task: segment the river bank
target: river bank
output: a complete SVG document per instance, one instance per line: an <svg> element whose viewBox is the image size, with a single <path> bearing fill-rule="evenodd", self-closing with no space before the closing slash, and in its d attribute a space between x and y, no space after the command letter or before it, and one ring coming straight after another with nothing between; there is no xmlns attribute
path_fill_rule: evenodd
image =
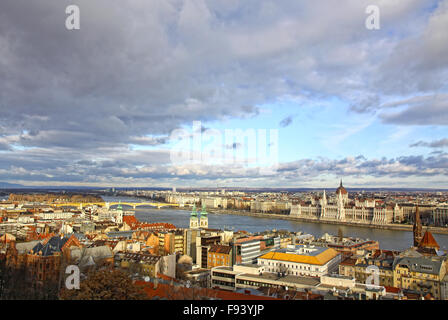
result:
<svg viewBox="0 0 448 320"><path fill-rule="evenodd" d="M413 228L413 225L396 224L392 224L380 225L359 223L322 220L297 217L287 215L275 214L255 213L247 211L238 210L220 209L207 209L208 213L215 214L226 214L264 218L287 220L301 222L307 222L320 224L341 225L364 228L373 229L404 231L412 232ZM434 227L429 227L423 226L424 231L428 230L432 233L437 234L444 234L448 235L448 228ZM179 209L188 211L191 210L191 207L179 207Z"/></svg>

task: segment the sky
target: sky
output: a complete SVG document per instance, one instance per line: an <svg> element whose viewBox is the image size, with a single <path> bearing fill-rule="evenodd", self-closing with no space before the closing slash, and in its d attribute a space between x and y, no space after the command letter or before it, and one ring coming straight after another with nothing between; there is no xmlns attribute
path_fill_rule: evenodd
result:
<svg viewBox="0 0 448 320"><path fill-rule="evenodd" d="M448 188L448 0L340 0L336 6L334 0L225 0L130 0L125 2L116 0L1 0L0 5L0 182L37 186L154 187L295 187L335 188L342 178L346 187L377 187ZM80 13L80 30L67 30L68 5L77 5ZM366 28L366 8L372 5L379 9L379 29Z"/></svg>

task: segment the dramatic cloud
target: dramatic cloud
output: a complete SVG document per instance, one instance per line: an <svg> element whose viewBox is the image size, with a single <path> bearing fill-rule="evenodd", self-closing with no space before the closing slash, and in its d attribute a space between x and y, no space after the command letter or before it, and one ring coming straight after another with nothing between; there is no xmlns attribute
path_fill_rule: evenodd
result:
<svg viewBox="0 0 448 320"><path fill-rule="evenodd" d="M280 163L277 169L272 172L260 171L258 167L245 166L240 164L226 165L209 165L204 163L181 165L169 165L169 152L151 151L128 151L117 149L118 156L113 160L100 158L94 158L90 155L85 155L84 159L73 162L70 158L75 154L65 154L66 158L47 162L51 157L57 155L58 150L54 150L53 154L46 155L34 149L16 152L16 159L1 158L0 163L0 177L0 181L15 181L28 184L38 181L49 184L98 185L135 186L150 186L156 184L160 186L170 186L207 185L213 181L218 181L241 187L256 184L268 186L276 186L280 180L282 186L296 186L300 183L317 181L322 177L326 177L326 183L330 183L339 177L352 181L375 178L380 184L388 179L403 183L410 178L439 178L448 175L448 154L442 153L426 157L422 156L410 156L393 158L369 159L361 155L356 157L347 157L340 160L335 160L323 158L317 160L313 159L303 159L286 163ZM428 186L424 184L415 186Z"/></svg>
<svg viewBox="0 0 448 320"><path fill-rule="evenodd" d="M446 85L448 78L448 35L446 31L448 27L448 1L437 1L435 11L426 10L427 22L417 19L407 25L416 32L408 37L404 37L389 47L388 55L376 66L367 90L360 91L359 102L352 105L352 110L359 112L364 112L387 109L393 106L404 106L403 110L395 114L384 113L380 114L380 118L387 123L405 125L411 124L420 125L448 125L446 112L447 108L448 89ZM397 97L403 97L403 99L397 101Z"/></svg>
<svg viewBox="0 0 448 320"><path fill-rule="evenodd" d="M197 119L209 127L230 119L246 119L260 115L260 106L287 97L302 96L315 105L336 98L358 112L375 111L386 124L448 125L446 95L448 55L448 1L424 1L346 0L334 5L334 0L324 0L317 5L309 1L246 0L242 1L181 0L149 1L87 0L55 1L2 0L0 4L0 180L40 183L65 182L100 184L152 184L161 181L232 178L243 184L261 179L256 173L247 175L247 168L210 166L177 168L170 165L168 143L173 129L189 126ZM304 170L281 168L280 184L298 174L316 177L320 174L362 174L394 176L407 173L429 175L430 169L445 174L430 158L421 159L421 163L405 165L399 158L368 170L364 167L370 160L357 159L347 167L335 160L299 160ZM65 30L65 7L70 4L79 5L81 13L81 29L76 31ZM365 26L367 5L378 5L381 10L381 30L367 30ZM279 122L282 127L290 126L294 118L290 116ZM237 150L238 144L226 146Z"/></svg>

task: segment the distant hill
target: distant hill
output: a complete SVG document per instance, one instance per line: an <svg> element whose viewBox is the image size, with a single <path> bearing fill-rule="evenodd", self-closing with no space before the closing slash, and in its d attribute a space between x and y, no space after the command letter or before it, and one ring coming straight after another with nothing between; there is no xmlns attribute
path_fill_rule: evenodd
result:
<svg viewBox="0 0 448 320"><path fill-rule="evenodd" d="M24 186L20 184L13 184L5 182L0 182L0 189L18 188L23 188Z"/></svg>

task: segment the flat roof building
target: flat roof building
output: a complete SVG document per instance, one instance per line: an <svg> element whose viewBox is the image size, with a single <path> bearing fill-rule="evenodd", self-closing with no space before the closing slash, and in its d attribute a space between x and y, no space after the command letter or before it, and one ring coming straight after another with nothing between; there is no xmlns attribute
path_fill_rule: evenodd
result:
<svg viewBox="0 0 448 320"><path fill-rule="evenodd" d="M301 276L319 277L337 270L338 266L341 261L341 256L336 250L329 248L312 246L292 245L288 245L287 248L274 250L259 257L258 260L258 264L266 267L266 271L270 272Z"/></svg>

